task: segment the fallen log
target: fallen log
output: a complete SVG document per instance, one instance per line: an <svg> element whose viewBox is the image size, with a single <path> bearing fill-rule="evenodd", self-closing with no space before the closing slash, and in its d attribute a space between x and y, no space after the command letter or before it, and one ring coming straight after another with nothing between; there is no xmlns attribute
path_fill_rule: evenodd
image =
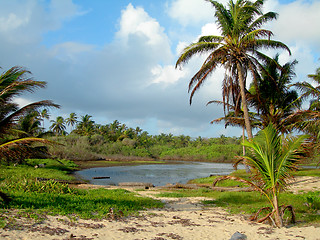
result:
<svg viewBox="0 0 320 240"><path fill-rule="evenodd" d="M117 184L119 185L117 186L128 187L143 187L150 188L148 187L153 187L155 186L151 183L135 182L121 182Z"/></svg>
<svg viewBox="0 0 320 240"><path fill-rule="evenodd" d="M106 176L104 177L92 177L92 179L110 179L110 177Z"/></svg>

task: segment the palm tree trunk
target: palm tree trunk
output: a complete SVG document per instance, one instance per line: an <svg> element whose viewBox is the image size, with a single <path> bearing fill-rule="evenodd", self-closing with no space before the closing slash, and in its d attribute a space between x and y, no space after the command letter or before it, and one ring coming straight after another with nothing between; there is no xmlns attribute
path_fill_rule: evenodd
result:
<svg viewBox="0 0 320 240"><path fill-rule="evenodd" d="M253 138L251 125L249 115L247 104L246 96L245 93L245 89L243 73L243 69L239 62L238 61L237 66L238 73L239 79L240 91L244 116L246 131L247 129L248 139L250 140Z"/></svg>
<svg viewBox="0 0 320 240"><path fill-rule="evenodd" d="M245 141L245 128L246 127L242 126L243 130L242 138L243 144ZM245 156L246 152L244 144L243 147L243 156Z"/></svg>
<svg viewBox="0 0 320 240"><path fill-rule="evenodd" d="M273 204L274 210L275 222L276 226L280 228L281 227L283 226L283 222L281 214L280 214L278 202L277 193L274 191L276 191L274 188L273 193Z"/></svg>

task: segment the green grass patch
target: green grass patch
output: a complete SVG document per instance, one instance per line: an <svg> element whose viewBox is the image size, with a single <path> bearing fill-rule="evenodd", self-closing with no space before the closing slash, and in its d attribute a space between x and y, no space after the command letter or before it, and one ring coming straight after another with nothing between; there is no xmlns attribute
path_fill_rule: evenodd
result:
<svg viewBox="0 0 320 240"><path fill-rule="evenodd" d="M294 176L309 176L320 177L320 169L318 168L316 169L301 169L295 172L294 171Z"/></svg>
<svg viewBox="0 0 320 240"><path fill-rule="evenodd" d="M218 182L216 186L219 187L246 187L249 185L244 184L244 183L232 180L223 180L225 181ZM215 179L219 177L218 175L216 176L214 176L196 179L189 181L189 183L196 184L212 185L212 184ZM249 177L248 173L245 172L245 170L237 170L230 174L232 176L240 177L245 179L249 179Z"/></svg>
<svg viewBox="0 0 320 240"><path fill-rule="evenodd" d="M63 180L72 180L75 178L72 176L68 174L72 171L72 168L61 167L65 170L62 170L55 166L47 166L44 168L35 168L31 165L5 166L1 165L3 166L0 166L0 174L1 178L8 182L16 182L20 180L26 179L47 178Z"/></svg>
<svg viewBox="0 0 320 240"><path fill-rule="evenodd" d="M202 202L203 204L209 207L221 207L223 208L232 214L243 214L248 216L257 212L260 208L270 206L266 198L257 192L220 192L205 188L194 190L187 190L185 189L173 190L169 192L162 192L157 196L164 197L171 197L176 198L201 196L202 197L206 197L209 199ZM311 192L307 193L301 194L284 193L280 194L280 205L293 205L296 215L297 223L301 225L312 224L320 227L320 215L317 213L320 209L320 192Z"/></svg>
<svg viewBox="0 0 320 240"><path fill-rule="evenodd" d="M158 208L163 207L163 203L149 198L145 198L137 196L133 193L122 189L111 190L103 189L86 190L72 189L67 190L64 186L49 190L49 189L42 191L39 185L40 190L36 191L22 190L16 191L9 188L5 192L9 194L14 200L5 206L0 201L0 207L5 208L30 210L62 215L69 216L77 216L86 219L98 219L107 218L111 208L117 213L126 216L136 214L139 210L143 210L149 208ZM56 185L64 185L58 183ZM46 183L39 183L43 185Z"/></svg>

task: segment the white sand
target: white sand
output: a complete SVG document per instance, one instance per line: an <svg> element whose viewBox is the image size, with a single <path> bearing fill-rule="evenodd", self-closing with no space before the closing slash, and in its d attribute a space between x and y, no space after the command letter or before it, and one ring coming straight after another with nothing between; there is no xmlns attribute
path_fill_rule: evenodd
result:
<svg viewBox="0 0 320 240"><path fill-rule="evenodd" d="M219 208L204 208L199 202L204 198L185 198L173 199L159 198L167 203L166 209L142 211L139 217L132 217L118 221L101 220L103 221L81 220L71 221L68 218L59 216L48 216L42 223L33 225L30 222L28 227L24 227L20 230L8 230L0 229L0 239L30 239L34 240L47 239L100 239L107 240L111 239L138 240L143 240L184 239L189 240L206 239L229 240L233 234L237 231L246 235L249 240L263 239L274 240L297 240L301 239L314 240L320 240L320 228L316 228L312 226L306 227L274 228L268 225L253 223L247 220L243 216L237 215L231 215ZM142 195L154 197L155 192L153 190L137 192ZM320 187L318 178L311 180L317 186L310 186L314 191L316 187ZM297 186L302 187L302 184L308 181L302 182ZM307 190L306 184L304 189L297 188L299 190ZM25 226L29 224L21 220Z"/></svg>

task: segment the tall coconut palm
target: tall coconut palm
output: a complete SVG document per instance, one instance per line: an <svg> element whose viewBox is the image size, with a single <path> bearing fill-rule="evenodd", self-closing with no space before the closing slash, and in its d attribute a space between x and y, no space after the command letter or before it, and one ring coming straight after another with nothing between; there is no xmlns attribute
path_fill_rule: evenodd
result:
<svg viewBox="0 0 320 240"><path fill-rule="evenodd" d="M259 62L269 58L259 50L263 48L281 48L286 50L290 53L289 48L282 42L271 40L272 32L268 30L260 28L263 24L276 18L277 14L273 12L263 14L261 10L263 6L264 0L258 0L254 2L246 0L229 1L227 7L213 0L205 0L211 3L215 10L216 23L221 31L221 36L203 36L199 38L198 42L192 44L185 48L177 61L176 66L180 66L189 61L192 56L205 53L209 54L198 72L192 78L189 84L189 91L191 91L190 100L191 104L194 93L200 88L208 77L217 67L222 66L226 69L226 76L231 76L231 78L225 77L225 81L236 81L239 86L243 112L244 112L245 124L249 139L252 139L252 133L246 97L246 78L249 71L255 79L258 69L261 65ZM226 82L227 85L234 84Z"/></svg>
<svg viewBox="0 0 320 240"><path fill-rule="evenodd" d="M265 129L261 130L260 134L250 141L246 141L244 144L249 150L246 156L240 157L245 159L250 166L253 174L250 181L241 178L230 176L225 176L216 179L213 185L222 180L231 179L246 183L253 187L269 200L269 202L272 207L272 211L265 217L260 220L261 221L274 218L275 225L279 227L283 226L283 212L288 208L292 210L292 206L279 206L279 193L287 188L289 182L293 177L292 173L297 169L297 165L302 155L302 151L301 147L307 136L294 137L288 136L285 138L279 134L277 130L273 125L269 125Z"/></svg>

